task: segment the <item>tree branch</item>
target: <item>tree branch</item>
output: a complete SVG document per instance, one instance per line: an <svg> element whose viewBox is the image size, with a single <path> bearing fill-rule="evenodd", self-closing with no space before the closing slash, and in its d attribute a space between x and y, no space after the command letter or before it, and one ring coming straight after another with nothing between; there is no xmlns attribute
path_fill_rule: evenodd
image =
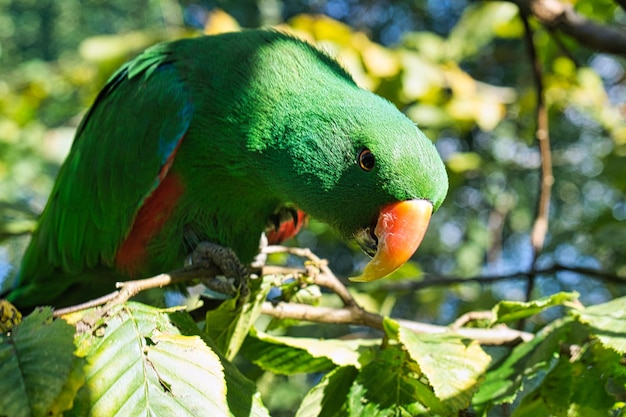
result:
<svg viewBox="0 0 626 417"><path fill-rule="evenodd" d="M343 283L337 278L327 265L326 261L319 258L308 249L277 246L271 246L264 249L264 253L280 253L285 252L308 259L309 262L319 268L319 273L309 273L313 278L315 284L328 288L338 295L344 304L344 308L319 307L289 302L283 302L276 304L269 302L263 302L262 313L278 319L291 319L323 323L358 325L362 325L383 331L383 316L366 311L358 305ZM417 333L440 333L447 332L477 341L482 344L499 345L531 340L534 336L530 333L522 332L503 326L491 329L463 328L461 323L456 323L452 328L400 319L395 319L402 325Z"/></svg>
<svg viewBox="0 0 626 417"><path fill-rule="evenodd" d="M277 319L293 319L319 323L361 325L380 330L383 330L383 316L363 310L359 307L343 308L318 307L294 303L283 303L273 304L265 301L262 306L262 313ZM475 340L482 344L493 345L514 344L519 342L532 340L533 334L526 332L515 330L505 326L501 326L491 329L465 328L451 328L401 319L394 319L402 325L417 333L428 334L447 332L465 338Z"/></svg>
<svg viewBox="0 0 626 417"><path fill-rule="evenodd" d="M550 200L552 186L554 182L552 168L548 115L544 94L543 80L541 63L538 57L534 44L533 33L526 15L524 11L521 11L522 19L525 29L525 36L529 58L531 63L536 93L536 117L537 121L536 138L538 142L541 158L541 173L540 192L536 215L531 234L531 242L533 250L533 268L539 254L543 247L548 228Z"/></svg>
<svg viewBox="0 0 626 417"><path fill-rule="evenodd" d="M580 44L592 49L609 53L626 56L626 32L618 29L607 27L592 21L578 14L571 5L557 0L507 0L517 5L526 14L535 16L541 23L549 28L554 28L576 39ZM625 0L617 0L624 7Z"/></svg>
<svg viewBox="0 0 626 417"><path fill-rule="evenodd" d="M101 313L108 311L112 306L123 303L143 291L155 288L160 288L171 285L187 282L193 279L205 278L207 279L214 278L221 272L216 268L211 269L201 268L183 268L171 272L160 274L153 277L143 279L120 282L115 284L120 290L112 292L106 295L87 302L65 308L57 309L53 312L54 317L58 317L83 310L103 305ZM233 291L226 285L221 285L217 284L218 288L211 288L226 294Z"/></svg>
<svg viewBox="0 0 626 417"><path fill-rule="evenodd" d="M315 284L329 289L339 296L345 306L348 307L356 306L356 302L348 290L334 274L328 266L328 262L317 257L310 249L306 248L279 246L268 246L262 251L267 254L276 253L287 253L307 259L311 265L319 269L319 273L308 270L308 275L313 277ZM264 266L263 271L264 276L267 272Z"/></svg>
<svg viewBox="0 0 626 417"><path fill-rule="evenodd" d="M526 10L520 9L521 18L525 29L524 34L525 39L535 85L536 101L536 116L537 122L536 137L539 147L541 159L541 165L540 188L536 214L531 233L531 244L533 253L530 272L527 276L526 301L531 299L535 284L535 272L537 260L543 248L548 230L551 191L554 180L552 169L548 113L544 95L543 76L542 67L535 46L532 32ZM524 325L522 320L520 327Z"/></svg>
<svg viewBox="0 0 626 417"><path fill-rule="evenodd" d="M474 283L480 283L489 284L500 281L515 279L527 279L530 274L541 275L548 275L560 272L570 272L590 277L596 279L620 285L626 285L626 278L609 272L583 267L575 267L563 265L558 263L546 268L538 269L531 271L522 271L501 275L485 275L470 277L437 277L423 281L406 281L384 285L382 290L389 291L415 291L427 288L441 286L449 286L457 284Z"/></svg>

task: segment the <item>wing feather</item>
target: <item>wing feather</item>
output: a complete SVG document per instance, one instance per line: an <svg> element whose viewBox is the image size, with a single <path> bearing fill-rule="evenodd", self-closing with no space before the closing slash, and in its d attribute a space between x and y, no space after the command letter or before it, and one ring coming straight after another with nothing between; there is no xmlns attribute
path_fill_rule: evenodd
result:
<svg viewBox="0 0 626 417"><path fill-rule="evenodd" d="M191 121L193 108L189 91L174 65L175 56L166 43L149 49L119 69L109 80L80 124L70 152L60 171L47 205L40 219L39 225L27 250L18 282L20 287L42 280L57 267L71 274L101 264L111 266L117 249L131 229L133 221L143 202L157 187L171 164L171 160Z"/></svg>

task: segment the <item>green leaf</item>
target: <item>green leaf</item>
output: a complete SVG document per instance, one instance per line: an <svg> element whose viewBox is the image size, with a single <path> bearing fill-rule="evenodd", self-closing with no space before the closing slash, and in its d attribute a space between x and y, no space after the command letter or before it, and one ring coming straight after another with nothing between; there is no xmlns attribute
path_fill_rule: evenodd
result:
<svg viewBox="0 0 626 417"><path fill-rule="evenodd" d="M595 339L590 350L593 354L594 366L601 373L601 384L597 384L604 388L607 392L618 400L622 402L626 400L626 366L624 355L616 352L615 350L606 347Z"/></svg>
<svg viewBox="0 0 626 417"><path fill-rule="evenodd" d="M496 29L503 25L508 23L516 18L518 11L516 7L510 4L504 3L487 3L483 4L476 4L467 6L460 20L453 29L448 37L447 45L443 48L446 52L448 57L452 59L457 60L479 53L496 35ZM467 41L471 38L471 42Z"/></svg>
<svg viewBox="0 0 626 417"><path fill-rule="evenodd" d="M349 416L410 416L427 415L431 412L447 415L447 411L442 402L438 399L429 385L421 376L417 367L411 360L407 352L398 346L394 346L381 351L376 359L363 367L350 391L349 398Z"/></svg>
<svg viewBox="0 0 626 417"><path fill-rule="evenodd" d="M220 413L227 413L228 407L226 401L226 384L224 378L222 366L217 355L205 345L201 338L194 336L184 336L160 332L156 329L149 339L156 345L149 346L146 352L146 360L155 370L161 385L171 396L159 394L154 398L163 404L165 410L170 409L175 410L179 407L172 407L171 402L172 397L192 415L204 414L213 415Z"/></svg>
<svg viewBox="0 0 626 417"><path fill-rule="evenodd" d="M582 361L577 361L573 366L573 391L571 397L571 403L568 412L568 416L583 417L604 417L612 415L610 411L615 403L615 399L608 394L605 388L605 379L601 370Z"/></svg>
<svg viewBox="0 0 626 417"><path fill-rule="evenodd" d="M569 407L572 385L572 366L568 358L562 356L554 367L542 379L538 387L525 395L519 405L513 413L514 417L549 415L565 416Z"/></svg>
<svg viewBox="0 0 626 417"><path fill-rule="evenodd" d="M217 355L197 336L181 336L175 326L170 323L166 310L162 310L136 303L128 303L111 311L102 337L93 336L92 340L81 339L81 342L88 345L85 371L86 383L78 393L72 415L135 416L162 415L190 416L201 415L229 415L226 399L226 384L222 366Z"/></svg>
<svg viewBox="0 0 626 417"><path fill-rule="evenodd" d="M335 369L324 376L321 381L308 392L296 413L296 417L340 417L347 414L348 400L348 396L351 386L358 374L358 370L352 366L344 366Z"/></svg>
<svg viewBox="0 0 626 417"><path fill-rule="evenodd" d="M48 415L61 415L66 410L70 410L73 406L74 400L80 388L84 385L85 381L84 367L86 362L83 358L74 357L74 366L68 378L61 391L50 408Z"/></svg>
<svg viewBox="0 0 626 417"><path fill-rule="evenodd" d="M492 367L487 373L484 381L472 399L473 407L479 411L487 410L497 404L512 403L517 399L518 395L530 392L537 386L542 383L543 379L558 363L560 348L561 344L566 341L572 329L572 321L561 321L551 327L547 328L530 341L516 346L504 360Z"/></svg>
<svg viewBox="0 0 626 417"><path fill-rule="evenodd" d="M208 311L206 315L205 331L212 340L214 340L217 346L227 359L232 360L239 350L253 324L259 316L261 312L262 303L265 301L274 277L268 276L261 279L249 280L249 287L250 295L248 299L245 303L241 304L241 300L235 299L226 300L216 309Z"/></svg>
<svg viewBox="0 0 626 417"><path fill-rule="evenodd" d="M227 388L227 399L230 411L235 417L269 417L269 412L263 403L259 392L258 392L254 383L241 374L238 368L229 361L222 357L218 350L214 348L214 342L204 333L199 328L188 313L177 311L169 314L170 319L183 334L188 336L192 335L196 335L202 338L205 343L220 357L224 370Z"/></svg>
<svg viewBox="0 0 626 417"><path fill-rule="evenodd" d="M417 334L401 326L399 333L399 340L407 350L411 358L417 363L439 399L446 404L447 409L453 412L467 407L473 394L477 389L491 361L491 357L484 352L476 341L465 342L457 336L442 334Z"/></svg>
<svg viewBox="0 0 626 417"><path fill-rule="evenodd" d="M352 366L359 367L359 350L380 343L380 340L324 340L308 338L301 338L273 336L260 332L253 331L244 344L242 354L261 368L280 374L290 375L298 373L309 373L326 371L336 366Z"/></svg>
<svg viewBox="0 0 626 417"><path fill-rule="evenodd" d="M73 340L75 329L62 320L53 320L50 307L36 310L28 316L8 334L0 334L0 415L12 417L25 416L46 416L52 408L62 412L69 404L59 401L55 406L55 401L61 394L75 367L74 345Z"/></svg>
<svg viewBox="0 0 626 417"><path fill-rule="evenodd" d="M623 365L623 355L604 345L599 339L590 339L593 329L571 318L557 321L543 330L531 341L520 345L513 349L511 354L487 373L485 381L473 399L473 408L484 416L495 405L506 403L514 404L512 416L566 416L570 417L609 416L617 401L626 398L626 370Z"/></svg>
<svg viewBox="0 0 626 417"><path fill-rule="evenodd" d="M578 299L579 294L575 292L570 293L560 292L552 295L528 302L502 301L492 308L493 316L491 325L515 321L532 316L541 312L547 308L564 305L567 303Z"/></svg>
<svg viewBox="0 0 626 417"><path fill-rule="evenodd" d="M386 335L389 339L394 340L398 340L399 336L400 328L400 324L396 321L388 317L383 317L383 328Z"/></svg>
<svg viewBox="0 0 626 417"><path fill-rule="evenodd" d="M613 300L606 303L590 307L580 311L574 311L573 314L582 323L588 325L593 336L597 337L603 345L623 354L626 353L626 297L622 297Z"/></svg>

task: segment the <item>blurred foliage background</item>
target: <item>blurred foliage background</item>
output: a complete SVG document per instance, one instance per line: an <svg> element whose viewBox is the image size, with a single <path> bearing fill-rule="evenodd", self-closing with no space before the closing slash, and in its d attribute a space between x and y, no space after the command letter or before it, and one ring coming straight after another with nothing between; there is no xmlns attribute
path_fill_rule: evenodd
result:
<svg viewBox="0 0 626 417"><path fill-rule="evenodd" d="M533 261L530 235L538 200L541 158L536 142L536 94L518 9L513 3L427 0L299 0L192 1L0 0L0 277L3 289L10 286L30 231L43 208L60 164L69 148L78 121L110 74L122 63L142 49L159 41L249 27L277 25L320 45L347 67L360 85L379 94L396 104L434 141L448 167L451 184L449 196L432 221L427 237L412 262L385 281L358 287L365 307L415 320L447 324L466 311L489 309L498 299L524 300ZM583 304L596 304L626 293L626 85L625 58L583 48L576 41L530 21L543 72L544 91L548 105L554 176L548 232L545 246L538 259L533 298L562 291L580 291ZM309 247L328 260L335 273L344 278L364 265L366 258L355 247L340 241L323 225L313 221L293 244ZM611 0L571 0L577 12L603 24L625 27L626 13ZM274 394L288 408L290 391L306 381L292 377L283 394L279 385ZM555 316L539 317L525 325L536 329ZM585 268L601 272L590 276L571 271ZM454 285L440 285L457 278L468 280ZM493 283L480 281L476 277L493 278Z"/></svg>

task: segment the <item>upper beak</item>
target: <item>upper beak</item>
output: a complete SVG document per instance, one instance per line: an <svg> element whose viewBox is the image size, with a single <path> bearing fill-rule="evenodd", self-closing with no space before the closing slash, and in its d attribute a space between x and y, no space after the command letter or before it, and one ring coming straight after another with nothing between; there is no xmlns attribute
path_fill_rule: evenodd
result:
<svg viewBox="0 0 626 417"><path fill-rule="evenodd" d="M429 201L416 199L392 203L383 207L379 214L373 234L370 228L357 232L356 239L361 248L373 258L365 267L361 275L356 277L351 277L350 280L358 282L364 282L376 280L385 277L399 268L412 256L420 244L426 232L434 206Z"/></svg>

